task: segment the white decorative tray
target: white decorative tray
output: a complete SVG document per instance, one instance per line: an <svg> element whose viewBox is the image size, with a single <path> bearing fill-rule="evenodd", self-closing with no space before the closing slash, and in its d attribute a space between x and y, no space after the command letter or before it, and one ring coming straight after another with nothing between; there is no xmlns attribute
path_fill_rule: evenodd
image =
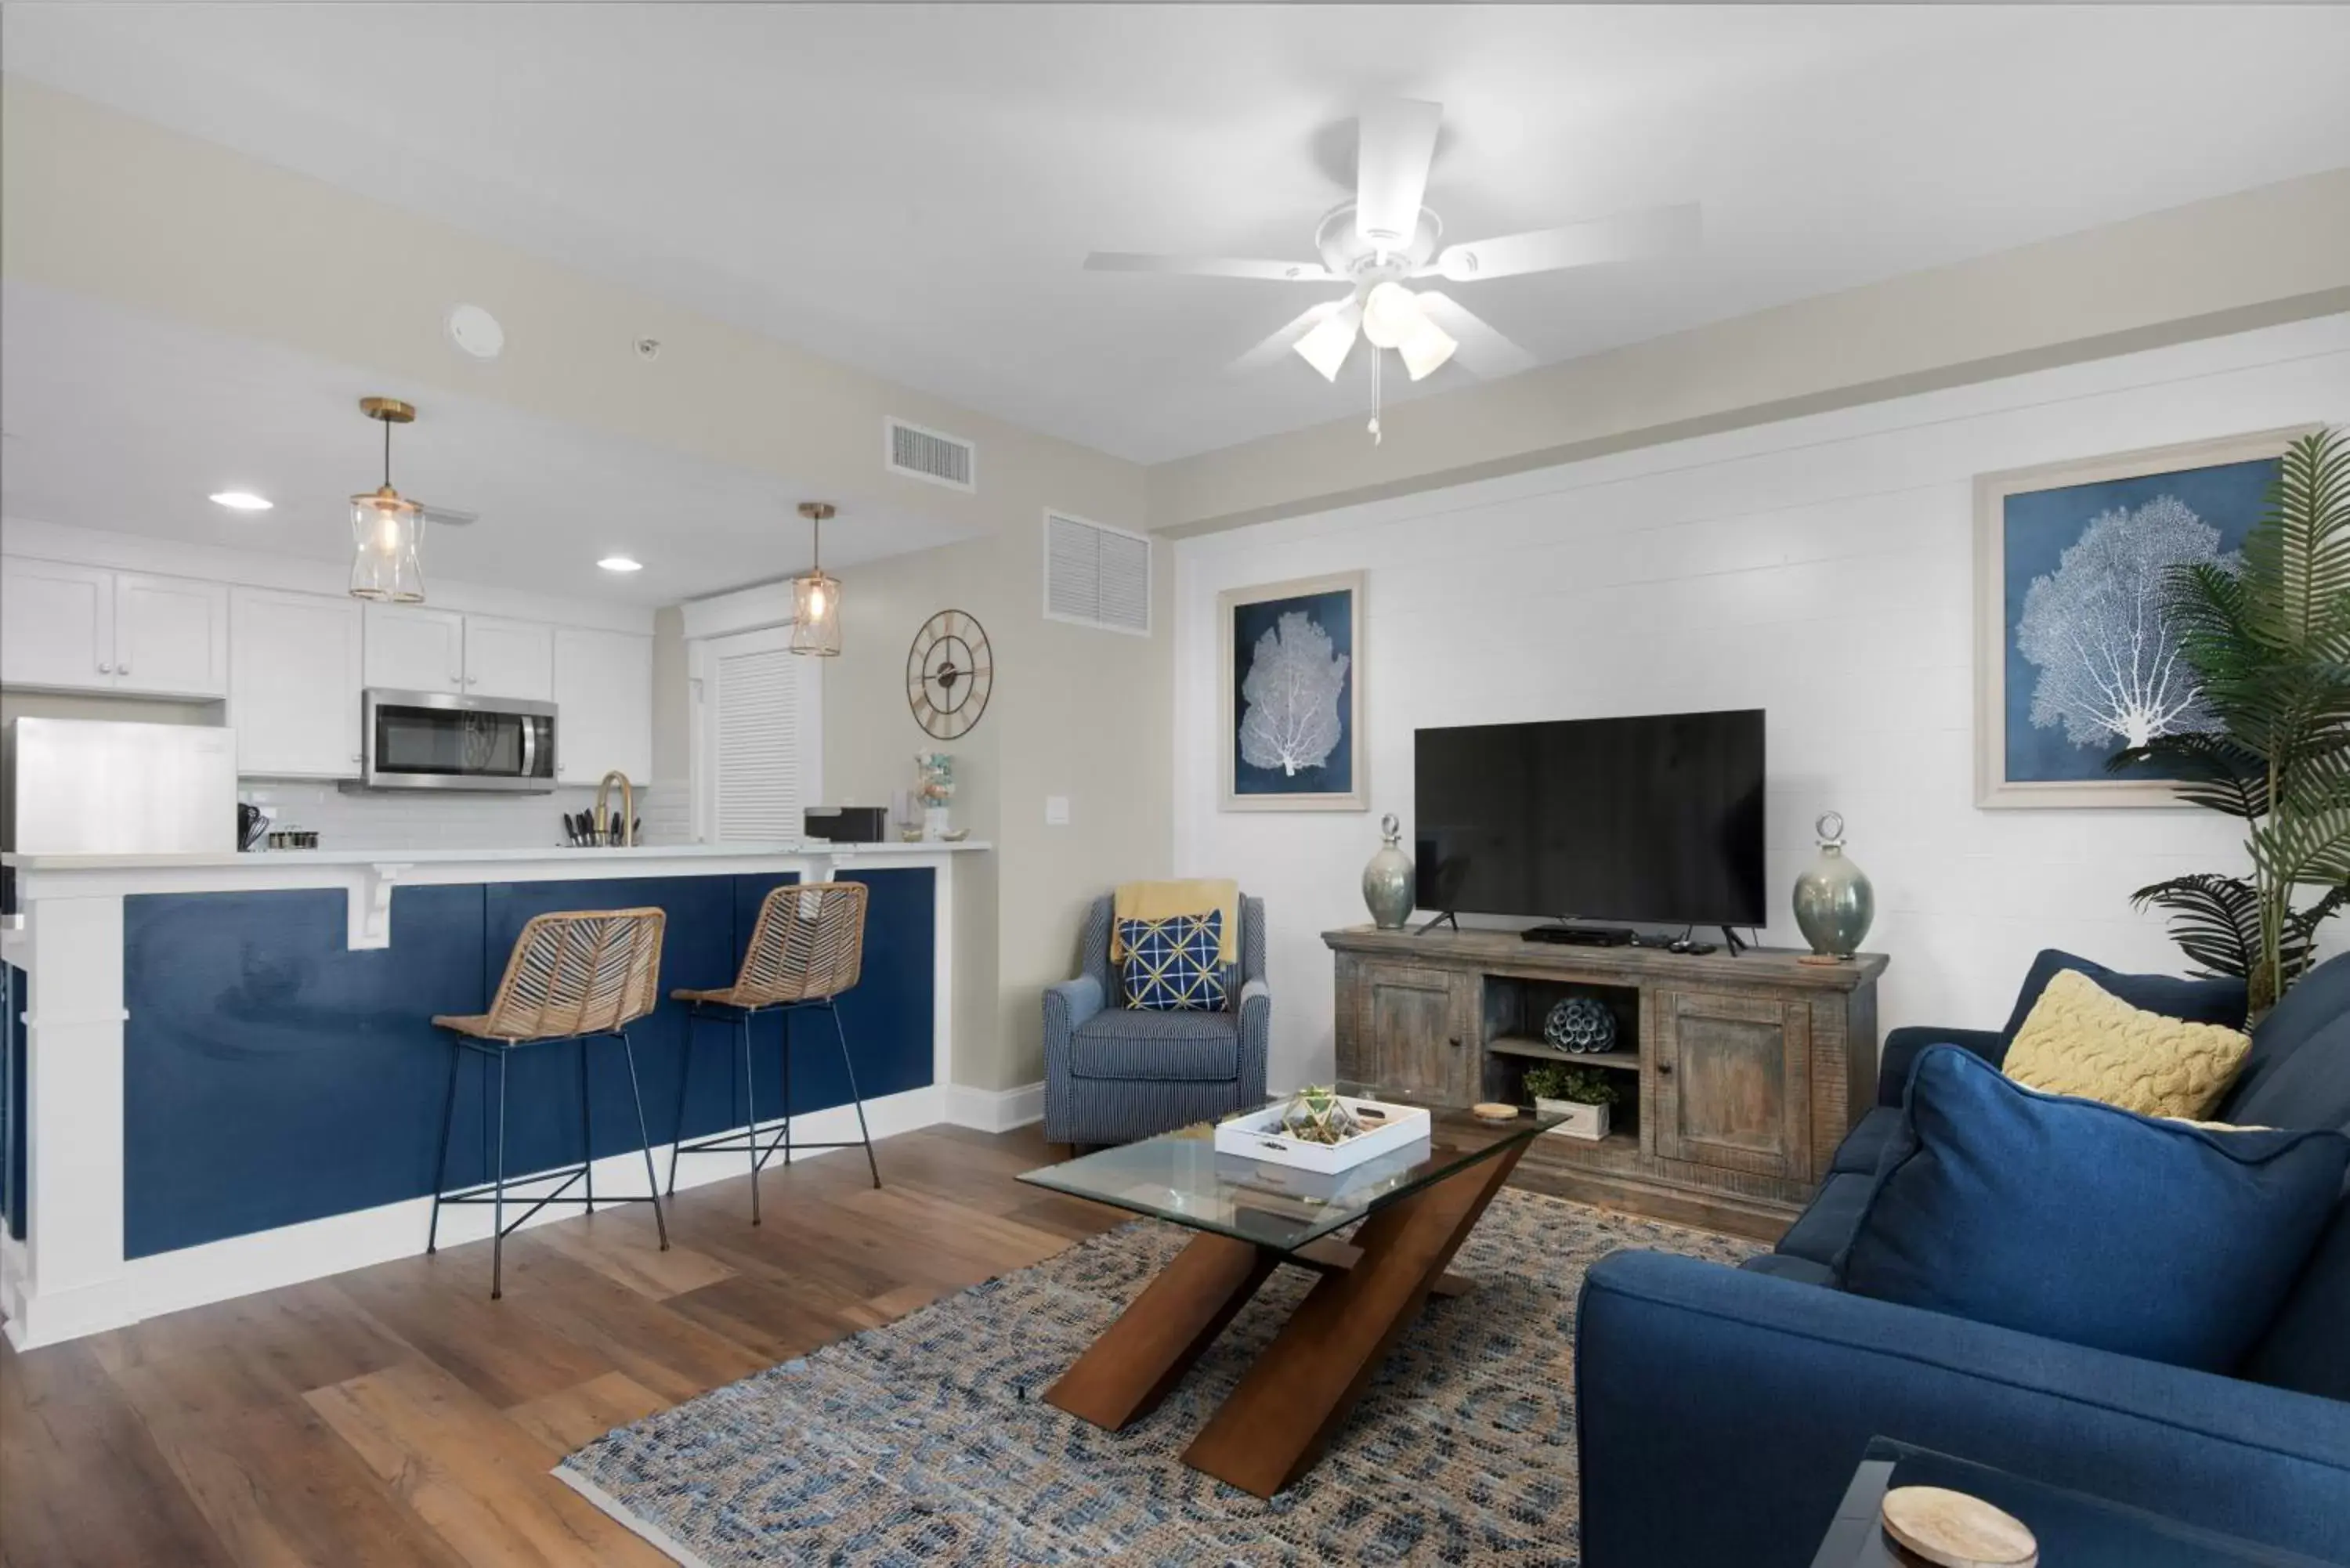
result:
<svg viewBox="0 0 2350 1568"><path fill-rule="evenodd" d="M1366 1124L1367 1131L1338 1145L1329 1145L1292 1137L1280 1129L1286 1100L1228 1119L1215 1127L1214 1146L1218 1153L1325 1174L1339 1173L1371 1158L1427 1140L1430 1132L1430 1114L1425 1108L1342 1096L1337 1097Z"/></svg>

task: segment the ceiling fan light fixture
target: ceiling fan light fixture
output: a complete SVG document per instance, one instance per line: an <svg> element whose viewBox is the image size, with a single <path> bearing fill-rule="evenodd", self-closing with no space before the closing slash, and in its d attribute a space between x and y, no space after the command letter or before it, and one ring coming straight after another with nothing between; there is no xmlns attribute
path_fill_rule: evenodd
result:
<svg viewBox="0 0 2350 1568"><path fill-rule="evenodd" d="M421 542L425 522L422 506L401 496L390 484L390 427L414 421L414 407L397 399L371 397L360 400L361 411L384 426L384 478L379 489L350 497L354 555L348 592L353 597L380 602L421 603L425 597L421 564Z"/></svg>
<svg viewBox="0 0 2350 1568"><path fill-rule="evenodd" d="M1376 347L1382 348L1398 348L1424 324L1425 317L1414 295L1399 284L1388 280L1373 286L1365 298L1362 313L1362 335Z"/></svg>
<svg viewBox="0 0 2350 1568"><path fill-rule="evenodd" d="M1295 343L1295 350L1326 379L1334 381L1351 350L1361 326L1362 309L1350 300L1344 306L1330 313Z"/></svg>
<svg viewBox="0 0 2350 1568"><path fill-rule="evenodd" d="M1416 382L1447 363L1459 347L1457 341L1423 314L1416 328L1397 348L1411 380Z"/></svg>

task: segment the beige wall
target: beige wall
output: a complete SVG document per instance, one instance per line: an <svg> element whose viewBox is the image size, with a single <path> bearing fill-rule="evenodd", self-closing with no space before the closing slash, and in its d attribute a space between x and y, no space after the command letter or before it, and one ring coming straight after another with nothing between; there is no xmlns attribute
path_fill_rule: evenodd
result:
<svg viewBox="0 0 2350 1568"><path fill-rule="evenodd" d="M651 777L664 784L681 783L691 777L691 716L682 611L675 606L657 610L653 626L652 669L653 692Z"/></svg>
<svg viewBox="0 0 2350 1568"><path fill-rule="evenodd" d="M1010 591L1007 727L1001 739L1004 811L1000 836L1006 890L1001 902L1003 1074L999 1087L1042 1078L1041 990L1073 974L1077 927L1087 903L1118 881L1167 876L1171 856L1172 767L1171 553L1165 544L1153 545L1153 632L1146 639L1045 620L1042 614L1042 518L1037 513L1002 543ZM1068 795L1072 819L1066 827L1044 825L1046 795ZM1132 512L1073 509L1101 522L1139 526L1139 504Z"/></svg>
<svg viewBox="0 0 2350 1568"><path fill-rule="evenodd" d="M1381 446L1366 441L1358 416L1154 466L1150 472L1150 525L1180 535L1493 477L1693 436L2350 309L2350 167L1808 300L1394 407Z"/></svg>
<svg viewBox="0 0 2350 1568"><path fill-rule="evenodd" d="M1140 525L1141 483L1089 489L1051 472L989 473L1002 497L1003 525L991 538L897 557L844 574L843 655L827 664L824 687L826 794L836 803L882 804L912 783L914 753L939 749L955 755L958 783L952 819L996 849L956 862L959 983L955 1004L955 1082L990 1089L1014 1088L1042 1078L1041 990L1072 973L1077 926L1087 900L1118 880L1164 875L1170 861L1171 811L1171 562L1165 545L1154 548L1153 634L1144 639L1045 620L1042 617L1043 514L1048 505L1116 525ZM905 662L915 628L943 608L965 609L986 628L994 659L994 687L983 721L954 742L931 740L914 721L906 698ZM1071 799L1070 825L1046 827L1043 811L1049 794Z"/></svg>
<svg viewBox="0 0 2350 1568"><path fill-rule="evenodd" d="M862 565L843 574L842 654L822 665L825 796L829 804L885 805L913 784L915 753L946 750L957 762L952 821L993 850L955 861L957 991L953 998L954 1082L985 1089L1018 1088L1042 1076L1041 990L1073 972L1076 930L1087 902L1118 880L1164 875L1171 852L1171 561L1165 545L1154 546L1153 630L1143 638L1045 620L1042 613L1043 518L1048 496L1056 507L1104 521L1132 519L1139 508L1139 484L1065 506L1056 497L1069 487L1049 473L993 476L1007 494L1005 526L990 537ZM918 627L950 607L972 615L987 630L994 665L992 698L978 724L954 741L933 740L914 721L906 694L906 657ZM688 702L681 618L665 610L656 628L657 734L674 727L681 753ZM1066 795L1072 808L1067 826L1045 826L1045 797Z"/></svg>
<svg viewBox="0 0 2350 1568"><path fill-rule="evenodd" d="M952 742L933 742L915 724L904 693L904 659L915 628L941 607L963 607L994 633L1003 618L992 591L993 541L980 541L896 557L859 568L843 580L843 653L824 668L825 792L829 803L885 805L913 783L913 754L920 750L949 750L956 758L957 793L951 808L953 823L994 844L1000 837L999 743L1006 731L1001 702L993 701L972 732ZM1003 855L996 852L962 857L954 863L956 992L952 999L953 1081L990 1089L1003 1085L999 926ZM1006 679L999 652L999 687Z"/></svg>

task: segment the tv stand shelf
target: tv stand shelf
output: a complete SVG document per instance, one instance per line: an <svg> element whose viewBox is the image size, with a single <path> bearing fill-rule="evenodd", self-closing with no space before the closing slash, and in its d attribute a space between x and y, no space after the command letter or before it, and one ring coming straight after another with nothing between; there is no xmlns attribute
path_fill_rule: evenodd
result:
<svg viewBox="0 0 2350 1568"><path fill-rule="evenodd" d="M1511 1036L1498 1036L1486 1041L1487 1052L1578 1066L1604 1068L1637 1072L1641 1068L1638 1051L1614 1050L1603 1053L1572 1053L1555 1048L1541 1041Z"/></svg>
<svg viewBox="0 0 2350 1568"><path fill-rule="evenodd" d="M1523 1070L1536 1060L1612 1069L1630 1081L1609 1137L1593 1144L1554 1134L1538 1138L1512 1178L1518 1185L1663 1218L1775 1240L1825 1178L1838 1142L1873 1100L1877 1049L1876 982L1888 961L1876 953L1832 965L1805 964L1785 949L1700 955L1635 947L1559 947L1525 942L1511 930L1412 933L1358 927L1323 933L1336 961L1337 1075L1466 1104L1483 1097L1519 1100ZM1600 998L1617 1016L1617 1045L1609 1053L1577 1055L1542 1043L1542 1016L1557 997L1581 993Z"/></svg>

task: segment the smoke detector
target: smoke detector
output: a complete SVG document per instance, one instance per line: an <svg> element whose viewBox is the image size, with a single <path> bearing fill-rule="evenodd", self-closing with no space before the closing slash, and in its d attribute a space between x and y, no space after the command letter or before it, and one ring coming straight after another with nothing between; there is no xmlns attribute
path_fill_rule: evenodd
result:
<svg viewBox="0 0 2350 1568"><path fill-rule="evenodd" d="M449 338L463 353L479 359L494 359L501 354L504 344L504 331L498 320L485 308L469 304L458 304L448 312L444 324Z"/></svg>

